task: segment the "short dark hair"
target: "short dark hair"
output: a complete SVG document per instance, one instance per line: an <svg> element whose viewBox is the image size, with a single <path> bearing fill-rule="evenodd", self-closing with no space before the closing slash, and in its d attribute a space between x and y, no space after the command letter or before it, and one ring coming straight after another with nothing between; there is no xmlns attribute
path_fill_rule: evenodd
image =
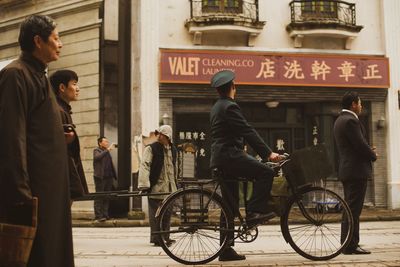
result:
<svg viewBox="0 0 400 267"><path fill-rule="evenodd" d="M100 136L97 140L98 146L100 146L100 143L104 140L102 139L106 139L106 137L104 136Z"/></svg>
<svg viewBox="0 0 400 267"><path fill-rule="evenodd" d="M227 96L229 93L233 83L233 81L231 81L221 86L216 88L219 95L222 96Z"/></svg>
<svg viewBox="0 0 400 267"><path fill-rule="evenodd" d="M19 37L18 39L21 50L27 52L33 52L35 47L34 38L37 34L44 42L47 42L49 37L54 29L55 29L57 25L53 19L48 16L42 15L30 15L21 23Z"/></svg>
<svg viewBox="0 0 400 267"><path fill-rule="evenodd" d="M56 95L58 96L59 94L59 88L60 84L65 84L63 85L68 86L68 83L73 80L78 81L78 76L75 71L70 70L67 69L63 70L59 70L54 73L50 76L50 81L55 94Z"/></svg>
<svg viewBox="0 0 400 267"><path fill-rule="evenodd" d="M349 91L345 93L342 99L342 108L345 109L350 109L351 106L353 102L359 103L358 102L360 99L358 93L353 91Z"/></svg>

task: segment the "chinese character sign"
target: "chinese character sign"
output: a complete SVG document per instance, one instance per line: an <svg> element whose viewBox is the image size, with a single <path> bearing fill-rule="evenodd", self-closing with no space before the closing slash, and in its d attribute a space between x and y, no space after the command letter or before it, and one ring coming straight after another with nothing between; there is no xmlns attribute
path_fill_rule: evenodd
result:
<svg viewBox="0 0 400 267"><path fill-rule="evenodd" d="M315 54L300 55L296 54L279 54L256 52L243 52L209 51L174 50L162 49L160 60L160 83L193 83L208 84L212 75L221 70L227 69L236 72L236 84L275 85L306 86L358 87L385 88L390 87L389 80L389 63L387 58L374 56L331 55Z"/></svg>

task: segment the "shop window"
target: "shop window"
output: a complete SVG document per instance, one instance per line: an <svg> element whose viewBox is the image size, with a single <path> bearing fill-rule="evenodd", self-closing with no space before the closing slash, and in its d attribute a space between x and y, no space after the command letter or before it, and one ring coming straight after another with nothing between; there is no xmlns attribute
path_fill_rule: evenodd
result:
<svg viewBox="0 0 400 267"><path fill-rule="evenodd" d="M209 179L211 175L209 164L210 160L210 153L211 141L209 133L209 113L201 113L197 114L189 113L187 114L175 114L174 117L176 118L175 143L178 146L180 171L179 176L184 179L203 179L201 178Z"/></svg>
<svg viewBox="0 0 400 267"><path fill-rule="evenodd" d="M205 13L232 13L236 14L238 13L242 13L242 4L243 6L242 0L202 0L202 11Z"/></svg>
<svg viewBox="0 0 400 267"><path fill-rule="evenodd" d="M323 18L337 18L337 13L338 5L337 1L315 1L309 0L311 1L305 1L301 3L301 6L302 16L307 18L309 19L316 18L314 19Z"/></svg>

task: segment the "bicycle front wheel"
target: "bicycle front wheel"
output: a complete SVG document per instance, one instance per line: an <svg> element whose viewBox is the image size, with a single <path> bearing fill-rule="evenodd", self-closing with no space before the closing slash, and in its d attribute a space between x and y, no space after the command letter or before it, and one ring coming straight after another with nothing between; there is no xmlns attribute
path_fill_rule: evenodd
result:
<svg viewBox="0 0 400 267"><path fill-rule="evenodd" d="M329 190L318 187L311 187L297 194L289 199L285 212L281 218L281 229L285 239L295 251L304 257L313 260L326 260L334 258L342 252L348 244L353 230L353 220L351 212L346 202L337 194ZM342 233L341 229L342 221L346 222L349 226L347 230Z"/></svg>
<svg viewBox="0 0 400 267"><path fill-rule="evenodd" d="M163 249L170 257L178 262L185 264L204 264L209 262L216 258L222 251L226 245L227 241L228 223L228 211L225 207L220 196L209 191L194 188L181 191L170 196L163 204L157 217L160 228L159 240Z"/></svg>

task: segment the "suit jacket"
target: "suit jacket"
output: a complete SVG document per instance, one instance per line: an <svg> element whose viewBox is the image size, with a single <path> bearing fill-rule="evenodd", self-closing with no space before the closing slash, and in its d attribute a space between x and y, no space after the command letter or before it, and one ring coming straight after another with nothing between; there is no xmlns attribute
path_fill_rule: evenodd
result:
<svg viewBox="0 0 400 267"><path fill-rule="evenodd" d="M266 158L272 152L252 126L250 126L244 117L238 104L232 99L228 97L223 97L218 99L212 108L210 113L211 133L212 144L211 145L211 153L210 166L212 167L224 165L229 163L230 159L240 157L245 153L243 150L245 141L256 151L261 158Z"/></svg>
<svg viewBox="0 0 400 267"><path fill-rule="evenodd" d="M93 159L94 175L95 177L102 178L104 177L104 164L105 156L110 153L109 150L105 149L104 150L99 147L98 147L94 149L93 154ZM113 165L112 164L112 169L114 176L115 180L117 178L115 170Z"/></svg>
<svg viewBox="0 0 400 267"><path fill-rule="evenodd" d="M358 119L352 114L348 112L342 111L334 124L334 135L336 144L339 154L339 179L343 181L349 180L366 179L370 178L372 175L372 164L371 162L376 160L376 155L369 145L366 139L366 133L364 128Z"/></svg>

